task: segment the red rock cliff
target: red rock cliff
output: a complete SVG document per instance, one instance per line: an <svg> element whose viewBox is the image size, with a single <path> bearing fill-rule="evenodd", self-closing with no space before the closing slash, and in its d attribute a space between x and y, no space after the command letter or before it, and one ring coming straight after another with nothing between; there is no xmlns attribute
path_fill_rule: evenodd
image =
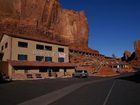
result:
<svg viewBox="0 0 140 105"><path fill-rule="evenodd" d="M13 33L32 34L39 34L48 35L48 38L60 41L63 43L67 43L71 46L88 48L88 34L89 32L87 19L84 12L82 11L78 12L76 11L63 9L59 3L59 0L0 0L0 31L3 32Z"/></svg>
<svg viewBox="0 0 140 105"><path fill-rule="evenodd" d="M82 47L87 47L88 45L88 33L89 31L88 26L87 19L84 12L82 11L78 12L70 10L63 9L59 15L58 18L59 20L57 25L56 23L55 29L57 30L54 30L60 34L58 35L62 35L62 36L66 41L67 42L71 44L72 46L76 46L77 47L82 45Z"/></svg>
<svg viewBox="0 0 140 105"><path fill-rule="evenodd" d="M137 60L139 60L140 62L140 40L138 40L134 42L134 47Z"/></svg>

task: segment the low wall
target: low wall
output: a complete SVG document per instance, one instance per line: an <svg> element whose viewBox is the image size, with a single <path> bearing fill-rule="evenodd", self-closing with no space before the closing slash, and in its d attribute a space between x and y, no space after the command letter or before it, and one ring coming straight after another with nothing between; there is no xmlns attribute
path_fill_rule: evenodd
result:
<svg viewBox="0 0 140 105"><path fill-rule="evenodd" d="M43 79L48 78L48 73L12 73L11 79L12 78L14 80L21 80L34 79Z"/></svg>
<svg viewBox="0 0 140 105"><path fill-rule="evenodd" d="M25 73L25 71L21 69L21 70L16 71L15 69L14 71L14 67L13 70L10 70L15 72L12 72L11 74L11 78L14 80L23 80L34 79L38 79L53 78L58 78L56 77L60 78L63 77L61 78L66 77L72 77L72 75L75 71L75 69L66 69L66 72L64 72L65 70L64 69L60 69L59 72L50 72L52 73L46 72L39 72L39 70L35 69L37 70L32 69L34 70L28 70L28 73Z"/></svg>

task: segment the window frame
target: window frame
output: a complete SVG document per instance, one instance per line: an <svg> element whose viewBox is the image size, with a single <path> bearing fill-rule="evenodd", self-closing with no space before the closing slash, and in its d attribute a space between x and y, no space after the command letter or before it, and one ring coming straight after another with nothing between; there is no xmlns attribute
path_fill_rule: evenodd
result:
<svg viewBox="0 0 140 105"><path fill-rule="evenodd" d="M24 48L28 48L28 42L18 41L18 47Z"/></svg>
<svg viewBox="0 0 140 105"><path fill-rule="evenodd" d="M39 56L40 55L36 56L36 58L36 61L44 61L44 56ZM39 58L38 59L37 57L38 57L40 57L40 58ZM40 59L41 58L42 57L42 60Z"/></svg>
<svg viewBox="0 0 140 105"><path fill-rule="evenodd" d="M18 54L18 60L21 61L27 61L28 59L28 55L24 54ZM25 59L20 59L20 56L25 57Z"/></svg>
<svg viewBox="0 0 140 105"><path fill-rule="evenodd" d="M52 46L46 45L45 44L44 49L47 51L52 51Z"/></svg>
<svg viewBox="0 0 140 105"><path fill-rule="evenodd" d="M58 57L58 62L65 62L65 58L63 57Z"/></svg>
<svg viewBox="0 0 140 105"><path fill-rule="evenodd" d="M39 50L44 50L44 45L38 44L36 44L36 49ZM41 47L43 48L40 48Z"/></svg>
<svg viewBox="0 0 140 105"><path fill-rule="evenodd" d="M8 42L5 43L5 48L8 48Z"/></svg>
<svg viewBox="0 0 140 105"><path fill-rule="evenodd" d="M64 52L65 49L61 47L59 47L58 50L58 52Z"/></svg>
<svg viewBox="0 0 140 105"><path fill-rule="evenodd" d="M1 47L1 51L3 51L4 50L4 46L2 45Z"/></svg>
<svg viewBox="0 0 140 105"><path fill-rule="evenodd" d="M45 62L52 62L52 57L49 56L45 56L44 60L45 58ZM47 58L50 58L48 61Z"/></svg>

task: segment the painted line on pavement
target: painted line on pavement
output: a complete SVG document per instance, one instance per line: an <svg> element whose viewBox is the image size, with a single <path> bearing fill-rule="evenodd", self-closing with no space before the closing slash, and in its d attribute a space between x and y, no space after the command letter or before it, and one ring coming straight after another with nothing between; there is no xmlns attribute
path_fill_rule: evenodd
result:
<svg viewBox="0 0 140 105"><path fill-rule="evenodd" d="M117 80L114 80L112 85L110 89L108 94L107 95L103 104L104 105L106 105L110 96L113 89L115 85L116 81Z"/></svg>
<svg viewBox="0 0 140 105"><path fill-rule="evenodd" d="M77 89L81 88L83 86L88 85L94 83L102 82L105 81L113 79L111 78L107 78L105 79L99 80L95 80L82 83L80 83L69 86L66 87L55 91L39 97L29 100L19 104L17 105L48 105L54 102L59 99L60 99L65 96L71 93Z"/></svg>

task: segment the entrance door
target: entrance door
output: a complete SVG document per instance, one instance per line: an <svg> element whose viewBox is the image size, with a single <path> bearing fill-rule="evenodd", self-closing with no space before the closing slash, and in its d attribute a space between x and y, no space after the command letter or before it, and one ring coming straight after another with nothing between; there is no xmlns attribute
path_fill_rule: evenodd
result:
<svg viewBox="0 0 140 105"><path fill-rule="evenodd" d="M51 77L52 77L52 69L48 68L47 70L48 72L48 76Z"/></svg>
<svg viewBox="0 0 140 105"><path fill-rule="evenodd" d="M47 68L43 67L40 67L39 70L39 72L47 72Z"/></svg>
<svg viewBox="0 0 140 105"><path fill-rule="evenodd" d="M52 69L50 68L44 67L40 67L39 70L39 72L46 73L48 73L48 76L51 77L52 77Z"/></svg>

